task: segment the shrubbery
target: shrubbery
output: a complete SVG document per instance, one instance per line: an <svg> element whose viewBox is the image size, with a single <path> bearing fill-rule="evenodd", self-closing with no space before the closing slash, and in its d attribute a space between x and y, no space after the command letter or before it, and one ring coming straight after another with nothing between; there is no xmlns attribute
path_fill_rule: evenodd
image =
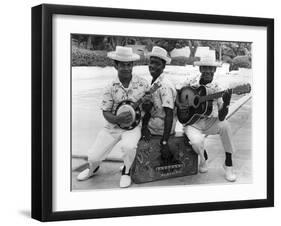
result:
<svg viewBox="0 0 281 226"><path fill-rule="evenodd" d="M72 66L99 66L103 67L109 65L107 66L112 66L113 64L112 60L111 60L106 56L106 52L104 51L93 51L79 48L73 47L72 50Z"/></svg>
<svg viewBox="0 0 281 226"><path fill-rule="evenodd" d="M230 71L234 70L238 70L240 68L251 68L252 64L251 66L251 58L248 56L238 56L234 57L230 63L230 67L229 68Z"/></svg>
<svg viewBox="0 0 281 226"><path fill-rule="evenodd" d="M188 65L194 65L192 64L196 61L198 61L201 59L197 57L174 57L173 59L172 57L171 65L183 66Z"/></svg>
<svg viewBox="0 0 281 226"><path fill-rule="evenodd" d="M113 66L113 60L109 59L107 56L107 52L105 51L98 50L94 51L75 47L73 45L72 52L72 66L98 66L102 67L109 66ZM230 69L231 70L237 70L239 67L244 68L251 68L251 61L250 57L246 56L237 56L232 59L230 59L232 58L227 56L223 56L223 61L231 64ZM198 61L201 59L197 57L174 57L176 58L172 58L171 65L183 66L188 65L193 65L194 61ZM140 60L135 62L136 65L147 65L148 63L148 59L142 56Z"/></svg>
<svg viewBox="0 0 281 226"><path fill-rule="evenodd" d="M95 51L74 47L72 49L72 66L98 66L102 67L109 66L113 66L113 61L107 57L107 52L105 51ZM172 65L184 66L185 65L192 65L194 61L198 61L200 59L198 58L177 57L176 57L172 59L171 64ZM142 56L140 60L135 62L136 65L147 65L149 61L148 60L148 59Z"/></svg>
<svg viewBox="0 0 281 226"><path fill-rule="evenodd" d="M72 50L72 66L98 66L102 67L109 66L113 66L114 63L115 62L107 57L107 52L105 51L94 51L73 47ZM135 62L137 66L138 65L144 65L148 63L148 59L144 59L143 56L140 60Z"/></svg>
<svg viewBox="0 0 281 226"><path fill-rule="evenodd" d="M238 67L249 68L251 68L251 58L247 56L237 56L233 58L232 63Z"/></svg>

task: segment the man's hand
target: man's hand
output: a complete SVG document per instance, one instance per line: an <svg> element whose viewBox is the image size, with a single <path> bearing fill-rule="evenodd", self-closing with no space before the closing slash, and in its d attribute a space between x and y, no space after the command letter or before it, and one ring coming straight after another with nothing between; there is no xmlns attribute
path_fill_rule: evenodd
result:
<svg viewBox="0 0 281 226"><path fill-rule="evenodd" d="M224 106L228 106L230 103L231 98L232 94L232 89L229 89L225 91L222 97L224 104Z"/></svg>
<svg viewBox="0 0 281 226"><path fill-rule="evenodd" d="M143 97L143 101L142 108L145 112L150 112L153 106L152 97L151 93L148 92L147 91Z"/></svg>
<svg viewBox="0 0 281 226"><path fill-rule="evenodd" d="M132 117L131 113L127 111L125 112L123 112L117 116L116 117L116 123L119 124L126 124L131 122L133 118Z"/></svg>
<svg viewBox="0 0 281 226"><path fill-rule="evenodd" d="M232 94L232 89L227 89L229 90L226 90L222 97L223 101L223 105L221 109L219 110L218 115L219 120L221 121L225 120L226 115L227 117L228 111L228 106L229 106Z"/></svg>
<svg viewBox="0 0 281 226"><path fill-rule="evenodd" d="M150 112L153 106L153 103L151 101L147 100L142 104L142 110L143 108L144 112Z"/></svg>
<svg viewBox="0 0 281 226"><path fill-rule="evenodd" d="M142 137L146 142L150 141L151 135L151 134L148 128L146 127L144 127L144 129L143 127L141 131Z"/></svg>
<svg viewBox="0 0 281 226"><path fill-rule="evenodd" d="M152 94L150 92L146 92L144 96L143 97L143 102L148 102L146 101L152 102Z"/></svg>
<svg viewBox="0 0 281 226"><path fill-rule="evenodd" d="M172 161L173 160L173 156L172 152L171 152L168 144L164 144L166 145L161 145L161 151L160 149L161 155L161 157L164 162L164 163L168 163Z"/></svg>

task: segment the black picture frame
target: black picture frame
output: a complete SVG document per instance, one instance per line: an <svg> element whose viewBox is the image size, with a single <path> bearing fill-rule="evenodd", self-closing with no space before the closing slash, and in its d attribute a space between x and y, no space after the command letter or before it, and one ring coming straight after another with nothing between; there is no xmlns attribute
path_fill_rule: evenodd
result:
<svg viewBox="0 0 281 226"><path fill-rule="evenodd" d="M136 10L128 9L106 8L75 6L57 5L43 4L32 8L32 218L42 221L49 221L115 217L158 214L179 213L184 212L207 211L250 208L266 207L270 207L274 206L274 20L266 18L209 15L169 12ZM139 19L204 23L231 25L242 25L262 27L267 28L267 121L267 195L266 199L204 203L186 204L176 204L156 206L150 206L123 208L97 209L89 210L76 210L60 212L54 212L52 209L53 198L52 189L53 182L52 177L52 164L53 120L52 116L53 106L52 52L52 19L54 14L89 16L117 18Z"/></svg>

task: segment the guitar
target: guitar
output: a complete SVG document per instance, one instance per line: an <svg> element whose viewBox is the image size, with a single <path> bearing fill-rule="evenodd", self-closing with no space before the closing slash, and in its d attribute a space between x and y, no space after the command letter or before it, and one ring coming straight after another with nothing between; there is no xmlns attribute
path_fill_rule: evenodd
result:
<svg viewBox="0 0 281 226"><path fill-rule="evenodd" d="M144 95L143 97L138 100L139 101L134 102L130 100L125 100L119 103L115 111L115 115L119 115L124 112L128 112L131 114L132 118L132 119L130 122L126 123L118 124L119 127L126 130L131 130L137 126L140 122L141 118L141 114L140 105L143 103L144 99ZM147 93L150 94L154 93L157 89L161 87L161 84L156 82L153 85Z"/></svg>
<svg viewBox="0 0 281 226"><path fill-rule="evenodd" d="M213 109L213 100L222 97L227 90L211 94L208 95L207 90L205 86L200 86L197 88L187 86L182 88L179 92L177 96L177 114L179 122L185 125L191 125L198 121L202 116L206 116L210 115ZM251 90L250 84L243 84L245 85L240 85L232 89L232 93L240 95L245 93L249 93Z"/></svg>

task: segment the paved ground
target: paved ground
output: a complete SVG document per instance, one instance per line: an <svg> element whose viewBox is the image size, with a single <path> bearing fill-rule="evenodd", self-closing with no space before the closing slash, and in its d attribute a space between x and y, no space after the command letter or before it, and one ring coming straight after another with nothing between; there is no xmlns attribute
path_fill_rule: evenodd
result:
<svg viewBox="0 0 281 226"><path fill-rule="evenodd" d="M235 183L252 183L252 149L251 151L252 143L252 122L251 99L238 111L229 119L229 121L232 127L234 143L236 148L236 153L233 160L235 171L237 174L238 178ZM133 184L132 187L163 186L171 185L200 184L220 184L229 183L224 178L224 171L222 167L224 160L224 154L221 142L218 136L209 136L206 140L206 148L208 152L209 158L208 162L209 170L207 173L203 174L198 173L197 175L175 178L159 181L141 184ZM73 158L72 165L73 172L72 173L72 189L75 190L113 188L119 189L119 184L120 174L119 169L122 164L121 162L113 162L107 161L102 164L98 174L92 178L86 181L80 182L76 180L78 173L86 167L86 159L81 159Z"/></svg>

